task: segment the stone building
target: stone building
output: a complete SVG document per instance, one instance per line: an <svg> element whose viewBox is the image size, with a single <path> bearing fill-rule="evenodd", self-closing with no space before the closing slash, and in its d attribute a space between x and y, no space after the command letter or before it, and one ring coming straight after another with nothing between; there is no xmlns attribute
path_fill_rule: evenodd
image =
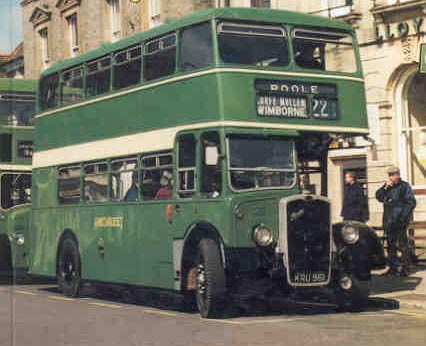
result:
<svg viewBox="0 0 426 346"><path fill-rule="evenodd" d="M0 55L0 78L23 78L24 74L24 62L23 47L23 43L20 43L10 54L4 55Z"/></svg>
<svg viewBox="0 0 426 346"><path fill-rule="evenodd" d="M27 78L37 78L45 68L63 59L75 56L94 49L105 43L112 42L158 25L170 19L190 13L205 7L214 6L214 0L186 0L178 1L156 0L22 0L21 4L23 20L23 33L25 45L25 65Z"/></svg>

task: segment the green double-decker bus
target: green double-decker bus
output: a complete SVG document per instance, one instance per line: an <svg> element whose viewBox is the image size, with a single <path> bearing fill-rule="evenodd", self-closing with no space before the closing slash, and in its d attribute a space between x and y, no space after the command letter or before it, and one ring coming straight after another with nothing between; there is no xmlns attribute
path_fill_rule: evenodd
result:
<svg viewBox="0 0 426 346"><path fill-rule="evenodd" d="M194 14L57 64L44 72L40 79L33 175L33 206L30 268L33 274L57 277L60 291L69 296L77 296L82 280L135 285L180 291L187 302L195 300L202 317L216 317L223 313L230 297L250 286L252 294L263 296L273 290L285 294L332 287L340 305L355 305L366 301L370 269L378 264L381 253L375 234L365 225L353 222L331 226L329 200L324 196L303 192L300 186L299 173L308 174L313 161L321 164L324 176L328 147L331 140L368 134L363 77L354 30L345 23L292 12L257 9L213 9Z"/></svg>
<svg viewBox="0 0 426 346"><path fill-rule="evenodd" d="M29 225L31 194L31 169L33 148L34 124L34 119L36 104L36 91L37 83L33 80L14 79L0 78L0 85L0 273L8 276L13 268L25 271L28 266L28 250L26 242Z"/></svg>

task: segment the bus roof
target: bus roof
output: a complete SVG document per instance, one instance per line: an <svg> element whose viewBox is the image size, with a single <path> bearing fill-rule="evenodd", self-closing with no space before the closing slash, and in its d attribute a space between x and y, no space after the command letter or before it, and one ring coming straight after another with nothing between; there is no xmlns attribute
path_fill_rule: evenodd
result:
<svg viewBox="0 0 426 346"><path fill-rule="evenodd" d="M35 93L37 88L37 82L36 80L24 79L2 78L0 78L0 91L16 92L29 93Z"/></svg>
<svg viewBox="0 0 426 346"><path fill-rule="evenodd" d="M256 21L267 23L278 23L294 25L303 25L317 27L325 27L338 30L353 31L352 27L345 22L338 20L331 20L325 17L284 10L277 10L254 8L215 8L197 12L179 19L171 20L160 26L134 35L114 43L105 43L101 47L74 58L63 60L54 65L43 72L42 76L48 75L80 64L86 61L98 58L105 55L138 43L150 38L162 35L186 26L213 19Z"/></svg>

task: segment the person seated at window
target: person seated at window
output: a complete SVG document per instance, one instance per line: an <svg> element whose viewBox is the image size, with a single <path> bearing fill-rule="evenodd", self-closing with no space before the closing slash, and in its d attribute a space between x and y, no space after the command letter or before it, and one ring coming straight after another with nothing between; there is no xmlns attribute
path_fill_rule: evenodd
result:
<svg viewBox="0 0 426 346"><path fill-rule="evenodd" d="M324 66L321 48L315 45L305 43L299 46L296 50L295 58L296 62L300 67L310 69L315 69L324 70Z"/></svg>
<svg viewBox="0 0 426 346"><path fill-rule="evenodd" d="M137 201L138 199L139 191L138 176L138 172L136 171L135 170L132 174L132 184L131 186L126 193L124 199L124 201Z"/></svg>
<svg viewBox="0 0 426 346"><path fill-rule="evenodd" d="M164 171L160 181L161 188L158 190L156 194L155 199L166 200L171 198L172 196L172 190L173 178L172 174L168 171Z"/></svg>

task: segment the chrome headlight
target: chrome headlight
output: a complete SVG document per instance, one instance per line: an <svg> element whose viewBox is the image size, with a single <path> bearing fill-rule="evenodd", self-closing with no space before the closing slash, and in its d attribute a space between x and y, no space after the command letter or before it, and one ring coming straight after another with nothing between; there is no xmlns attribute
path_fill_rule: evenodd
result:
<svg viewBox="0 0 426 346"><path fill-rule="evenodd" d="M359 238L359 229L351 225L345 225L342 229L342 235L344 242L350 245L352 245L358 242Z"/></svg>
<svg viewBox="0 0 426 346"><path fill-rule="evenodd" d="M253 238L254 240L258 245L263 247L268 246L273 242L273 234L271 229L263 225L258 225L260 226L255 227L253 233Z"/></svg>

